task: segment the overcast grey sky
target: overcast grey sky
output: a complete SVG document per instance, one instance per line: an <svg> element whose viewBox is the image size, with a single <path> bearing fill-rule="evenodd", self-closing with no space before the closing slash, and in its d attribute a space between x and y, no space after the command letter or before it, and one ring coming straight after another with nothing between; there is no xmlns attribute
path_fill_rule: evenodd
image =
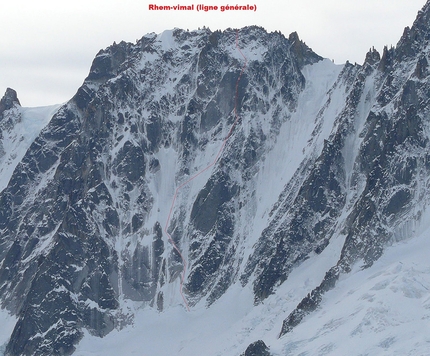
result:
<svg viewBox="0 0 430 356"><path fill-rule="evenodd" d="M418 11L425 5L425 0L269 0L224 1L160 0L155 1L139 0L75 0L66 2L59 0L5 0L0 7L0 98L8 87L15 89L23 106L41 106L65 102L72 97L87 75L93 59L99 50L122 40L133 42L150 32L158 33L175 27L193 29L205 26L211 29L239 28L248 25L260 25L271 31L279 30L286 36L294 31L319 55L332 59L337 63L352 62L362 63L369 48L373 46L381 52L384 45L396 45L406 26L411 26ZM193 4L218 5L257 5L257 12L239 11L222 12L172 11L148 11L148 4L161 5Z"/></svg>

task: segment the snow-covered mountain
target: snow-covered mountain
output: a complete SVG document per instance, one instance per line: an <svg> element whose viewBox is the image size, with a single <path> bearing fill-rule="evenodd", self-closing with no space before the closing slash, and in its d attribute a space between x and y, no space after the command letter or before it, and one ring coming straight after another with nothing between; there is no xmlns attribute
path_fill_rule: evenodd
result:
<svg viewBox="0 0 430 356"><path fill-rule="evenodd" d="M429 215L430 125L429 103L430 6L428 2L394 48L385 48L382 56L372 48L362 65L337 65L316 55L294 32L288 37L256 27L213 32L208 29L189 32L178 29L145 36L135 44L120 42L98 53L87 78L72 99L62 106L43 108L22 108L14 90L8 89L0 104L0 290L2 329L0 340L5 355L115 355L122 354L159 355L251 355L428 354L430 340L423 331L429 326L430 279L426 260Z"/></svg>

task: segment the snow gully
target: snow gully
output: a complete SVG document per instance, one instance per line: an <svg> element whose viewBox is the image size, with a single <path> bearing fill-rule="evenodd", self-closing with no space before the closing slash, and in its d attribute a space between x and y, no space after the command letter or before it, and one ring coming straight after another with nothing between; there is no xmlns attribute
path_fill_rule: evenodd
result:
<svg viewBox="0 0 430 356"><path fill-rule="evenodd" d="M168 229L172 214L179 191L185 186L203 173L208 170L215 165L218 161L226 145L227 141L231 135L235 127L239 120L239 116L237 112L238 90L239 83L247 65L247 60L239 46L239 30L236 30L236 47L240 54L244 60L244 64L242 68L238 78L236 82L235 93L235 99L234 112L235 120L232 125L219 150L213 162L177 187L174 194L164 229L164 231L167 236L169 241L173 247L174 250L176 250L182 260L183 268L180 279L180 293L185 305L186 309L190 312L190 308L186 297L183 290L186 272L187 272L187 262L184 257L181 251L174 241L171 235L168 231Z"/></svg>

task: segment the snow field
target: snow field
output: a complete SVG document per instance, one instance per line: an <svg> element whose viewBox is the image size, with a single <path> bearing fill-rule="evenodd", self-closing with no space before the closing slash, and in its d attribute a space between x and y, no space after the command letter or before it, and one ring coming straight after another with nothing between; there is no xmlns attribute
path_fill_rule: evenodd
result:
<svg viewBox="0 0 430 356"><path fill-rule="evenodd" d="M11 315L6 311L8 310L2 309L0 307L0 326L1 324L0 331L0 355L3 355L7 344L17 321L16 317Z"/></svg>
<svg viewBox="0 0 430 356"><path fill-rule="evenodd" d="M335 289L326 294L319 310L309 316L291 333L277 339L283 319L297 304L307 291L321 280L321 274L338 258L339 248L343 242L341 235L320 255L306 261L290 275L289 279L270 297L263 304L253 307L252 292L237 285L208 310L202 305L195 308L188 314L182 306L172 307L162 314L149 309L135 309L135 325L111 333L102 339L87 335L79 346L76 354L81 356L127 354L158 356L165 355L238 355L245 350L248 344L258 339L263 339L275 355L375 355L428 355L430 339L426 332L430 325L430 268L427 255L430 243L428 237L430 229L419 237L396 244L388 249L381 259L368 269L362 270L358 264L351 274L342 276Z"/></svg>
<svg viewBox="0 0 430 356"><path fill-rule="evenodd" d="M430 348L430 337L428 333L430 326L430 266L428 258L430 228L418 237L398 243L386 249L384 255L371 267L363 271L358 263L350 274L342 276L334 289L326 293L319 309L305 318L303 322L290 333L275 342L272 348L276 355L336 355L428 355Z"/></svg>
<svg viewBox="0 0 430 356"><path fill-rule="evenodd" d="M49 122L61 105L54 105L43 107L33 107L29 108L23 107L18 107L12 110L18 111L13 113L13 117L19 117L19 119L13 122L13 126L3 130L3 137L1 140L0 145L4 150L4 155L0 157L0 191L6 188L13 173L17 165L21 161L28 149L40 132Z"/></svg>

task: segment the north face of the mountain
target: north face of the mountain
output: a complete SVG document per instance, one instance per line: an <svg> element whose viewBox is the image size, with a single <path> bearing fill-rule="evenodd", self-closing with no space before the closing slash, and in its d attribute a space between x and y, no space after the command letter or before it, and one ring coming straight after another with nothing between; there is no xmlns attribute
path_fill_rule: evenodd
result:
<svg viewBox="0 0 430 356"><path fill-rule="evenodd" d="M6 348L6 355L71 355L86 332L98 338L134 324L135 305L165 313L184 303L180 293L181 286L192 312L220 307L237 289L251 294L245 309L267 311L250 320L235 354L269 354L273 348L262 336L249 333L265 317L274 303L283 316L278 325L269 325L274 337L290 333L323 299L354 266L370 267L381 257L387 245L412 236L425 218L429 200L429 146L428 3L396 46L381 53L370 50L363 65L337 65L318 56L293 33L288 37L256 27L213 32L207 29L189 32L177 29L144 36L135 44L120 42L98 53L82 86L67 104L48 111L38 126L37 137L27 136L19 157L8 145L4 157L16 157L9 171L0 171L4 185L0 195L0 303L18 318ZM35 114L20 106L15 92L9 90L1 101L1 137L14 137L20 125ZM298 272L306 287L297 290ZM12 131L2 124L8 120L14 125ZM171 244L169 233L181 255Z"/></svg>
<svg viewBox="0 0 430 356"><path fill-rule="evenodd" d="M241 114L242 125L236 129L217 166L184 189L174 209L173 219L167 228L188 259L186 290L191 305L204 298L209 304L219 298L238 277L242 257L238 258L236 252L246 239L236 233L238 213L246 211L247 200L253 199L254 176L266 150L273 144L281 126L295 109L299 95L306 85L301 68L322 59L300 41L296 34L289 40L277 33L270 34L256 26L239 31L213 32L206 30L191 32L176 30L145 36L135 44L120 43L98 53L87 78L72 100L61 108L31 145L0 196L1 253L0 288L3 305L19 317L5 352L10 355L43 354L71 354L85 327L94 335L101 336L130 322L132 317L121 307L121 299L140 301L161 310L178 301L178 274L185 267L162 231L176 185L209 164L227 135L234 120L234 107ZM238 81L244 62L239 47L247 59L247 70ZM12 110L8 106L12 96L5 98L5 110Z"/></svg>

